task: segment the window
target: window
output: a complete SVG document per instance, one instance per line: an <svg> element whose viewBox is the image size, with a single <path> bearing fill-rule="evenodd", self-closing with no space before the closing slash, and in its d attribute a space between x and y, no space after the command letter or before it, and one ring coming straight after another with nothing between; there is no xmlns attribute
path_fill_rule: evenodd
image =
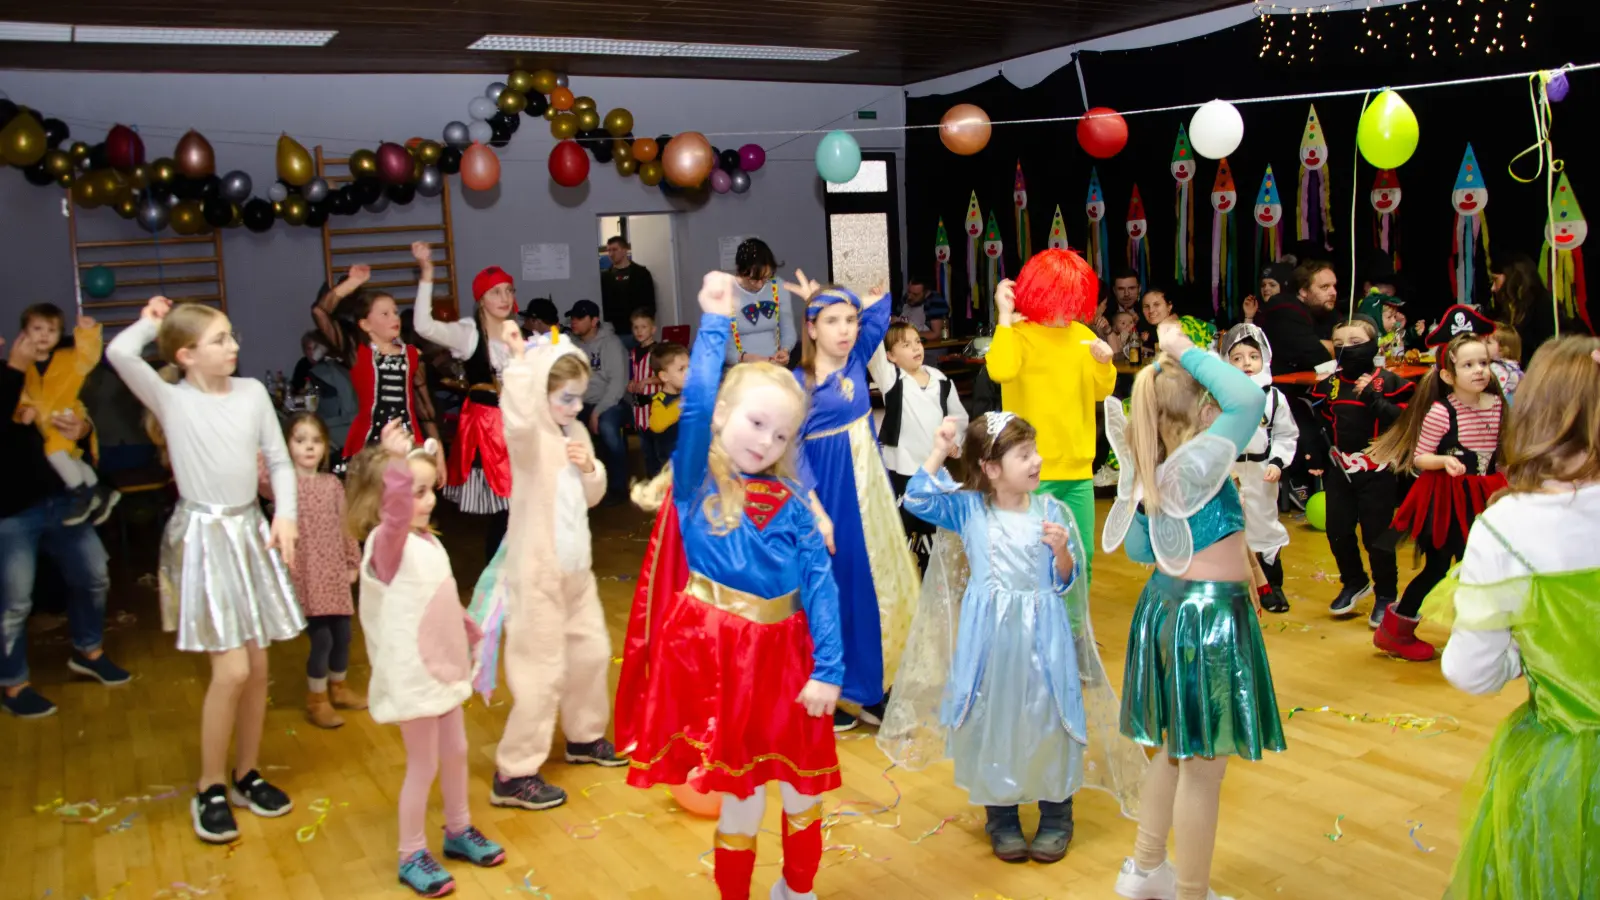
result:
<svg viewBox="0 0 1600 900"><path fill-rule="evenodd" d="M851 181L841 184L825 182L827 193L882 193L888 191L888 163L882 160L870 160L864 159L857 174Z"/></svg>
<svg viewBox="0 0 1600 900"><path fill-rule="evenodd" d="M892 153L867 153L855 178L843 184L827 184L823 201L827 213L830 280L859 292L881 286L897 296L901 289L898 190L896 180L896 161Z"/></svg>

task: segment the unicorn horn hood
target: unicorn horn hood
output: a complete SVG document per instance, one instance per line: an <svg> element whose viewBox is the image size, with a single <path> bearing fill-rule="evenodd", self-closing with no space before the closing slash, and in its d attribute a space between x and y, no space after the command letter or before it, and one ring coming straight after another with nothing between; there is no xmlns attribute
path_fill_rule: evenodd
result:
<svg viewBox="0 0 1600 900"><path fill-rule="evenodd" d="M550 371L559 358L570 355L588 358L573 336L553 327L548 334L536 335L527 341L524 362L531 374L532 388L530 399L531 424L541 433L558 436L565 439L568 435L554 420L550 407L549 396L549 383Z"/></svg>

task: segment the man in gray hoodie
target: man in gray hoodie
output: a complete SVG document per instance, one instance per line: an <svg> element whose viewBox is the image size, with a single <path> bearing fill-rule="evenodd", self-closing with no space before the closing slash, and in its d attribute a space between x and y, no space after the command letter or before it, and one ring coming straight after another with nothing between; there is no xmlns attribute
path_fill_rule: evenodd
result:
<svg viewBox="0 0 1600 900"><path fill-rule="evenodd" d="M607 493L601 505L613 506L626 502L629 471L627 448L623 427L629 411L621 405L629 376L628 357L611 324L601 320L599 306L591 300L579 300L569 311L570 329L579 346L588 356L591 374L580 418L598 439L608 479Z"/></svg>

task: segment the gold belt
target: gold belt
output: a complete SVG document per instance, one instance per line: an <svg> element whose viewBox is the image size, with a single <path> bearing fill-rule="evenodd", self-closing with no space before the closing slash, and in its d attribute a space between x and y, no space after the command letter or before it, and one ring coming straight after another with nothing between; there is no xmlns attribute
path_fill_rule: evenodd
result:
<svg viewBox="0 0 1600 900"><path fill-rule="evenodd" d="M685 592L721 610L760 624L774 624L789 618L799 609L799 592L796 590L775 598L765 598L720 584L697 572L691 574Z"/></svg>
<svg viewBox="0 0 1600 900"><path fill-rule="evenodd" d="M498 394L499 390L497 384L481 383L468 385L467 392L479 391Z"/></svg>

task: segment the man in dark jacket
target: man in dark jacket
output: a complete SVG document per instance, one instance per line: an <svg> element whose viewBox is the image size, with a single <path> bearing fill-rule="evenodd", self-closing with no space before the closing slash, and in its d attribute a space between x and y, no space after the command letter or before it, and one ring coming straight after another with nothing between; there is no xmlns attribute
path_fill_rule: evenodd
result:
<svg viewBox="0 0 1600 900"><path fill-rule="evenodd" d="M1295 268L1294 290L1280 293L1264 303L1254 321L1264 332L1273 349L1273 369L1276 374L1314 371L1317 366L1333 361L1331 334L1335 316L1333 311L1338 299L1337 279L1331 263L1311 259Z"/></svg>
<svg viewBox="0 0 1600 900"><path fill-rule="evenodd" d="M631 335L631 317L634 310L645 309L654 317L657 308L653 279L647 268L632 261L630 244L621 236L613 236L607 240L606 249L611 265L601 272L601 303L604 321L608 323L627 349L636 345Z"/></svg>

